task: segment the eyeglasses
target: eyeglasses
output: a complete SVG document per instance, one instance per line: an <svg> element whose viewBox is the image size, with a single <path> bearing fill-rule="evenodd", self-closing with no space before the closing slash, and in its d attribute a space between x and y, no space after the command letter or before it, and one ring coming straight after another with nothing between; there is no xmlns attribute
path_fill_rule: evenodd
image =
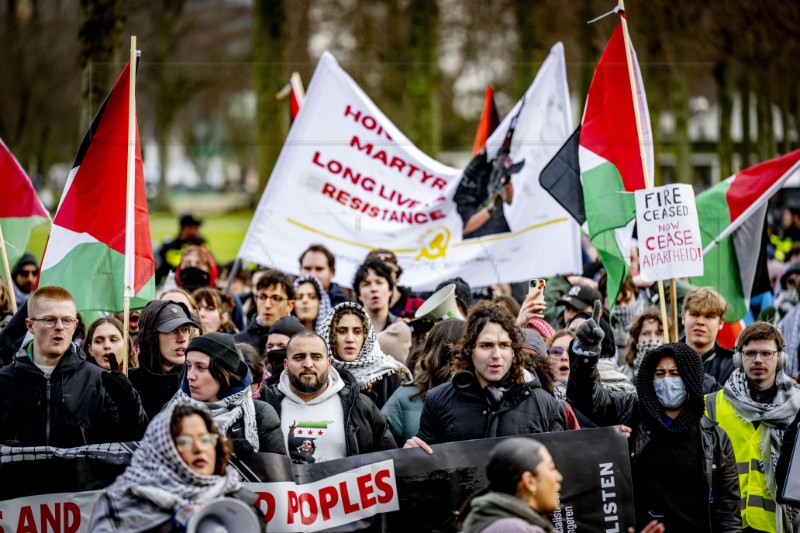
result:
<svg viewBox="0 0 800 533"><path fill-rule="evenodd" d="M556 346L548 348L547 352L550 357L557 358L563 356L566 350L562 347L554 347Z"/></svg>
<svg viewBox="0 0 800 533"><path fill-rule="evenodd" d="M178 435L174 440L176 448L181 451L186 451L190 449L196 441L198 443L203 447L212 447L217 445L219 435L211 433L198 435L196 438L188 435Z"/></svg>
<svg viewBox="0 0 800 533"><path fill-rule="evenodd" d="M759 356L765 361L770 360L776 355L777 351L765 350L767 351L751 350L746 350L742 352L743 357L747 359L754 359Z"/></svg>
<svg viewBox="0 0 800 533"><path fill-rule="evenodd" d="M58 317L46 316L48 317L36 318L29 319L34 322L40 322L44 325L49 328L55 327L56 323L60 321L64 328L69 328L73 326L77 323L77 319L70 317Z"/></svg>
<svg viewBox="0 0 800 533"><path fill-rule="evenodd" d="M273 304L277 305L289 299L278 295L267 295L261 294L256 297L257 301L263 304L268 300Z"/></svg>

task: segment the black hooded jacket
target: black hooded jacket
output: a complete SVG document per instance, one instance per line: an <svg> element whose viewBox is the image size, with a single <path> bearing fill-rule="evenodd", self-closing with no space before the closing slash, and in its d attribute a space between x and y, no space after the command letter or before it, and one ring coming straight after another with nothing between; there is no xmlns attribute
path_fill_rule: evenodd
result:
<svg viewBox="0 0 800 533"><path fill-rule="evenodd" d="M49 379L44 374L32 361L24 346L10 365L0 369L0 443L15 446L41 446L72 447L96 443L138 440L144 433L148 420L141 410L138 418L121 422L116 406L102 385L103 370L97 366L86 362L78 353L74 344L70 344L68 351L62 356Z"/></svg>
<svg viewBox="0 0 800 533"><path fill-rule="evenodd" d="M491 397L487 388L482 388L473 373L463 369L455 375L451 381L440 385L429 391L425 399L417 436L427 443L431 444L487 438L526 435L567 429L566 414L564 408L557 399L542 388L538 377L520 384L514 384L498 397Z"/></svg>
<svg viewBox="0 0 800 533"><path fill-rule="evenodd" d="M697 488L695 482L701 480L706 484L700 492L709 496L707 502L698 502L692 520L708 524L704 529L715 533L741 531L742 526L739 505L740 494L736 463L731 443L726 433L714 422L704 416L703 381L703 366L696 352L683 343L665 344L648 353L641 363L637 378L637 393L608 390L599 384L596 371L597 354L576 352L574 340L570 347L572 365L567 392L567 400L601 427L623 424L633 428L628 442L634 479L649 479L656 486L666 486L677 481L686 490ZM657 398L653 383L656 366L666 355L674 358L687 392L687 396L678 415L670 425L666 424L663 408ZM698 461L698 471L689 479L675 480L673 470L667 467L642 471L643 465L658 462L660 458L647 453L649 448L662 450L677 442L689 443L696 442L700 448L695 451L690 446L685 453ZM668 530L680 531L680 516L670 515L683 495L677 492L670 498L667 494L659 511L665 515L659 520L668 524ZM645 527L650 509L642 509L642 498L636 500L637 527ZM685 513L692 514L688 509L680 509Z"/></svg>
<svg viewBox="0 0 800 533"><path fill-rule="evenodd" d="M133 386L140 395L142 404L148 417L152 419L175 394L179 390L184 370L184 365L178 365L168 372L163 372L161 365L161 356L159 347L158 318L162 309L168 305L180 305L185 311L187 316L191 316L189 311L184 304L171 301L152 301L142 310L139 321L139 329L138 340L140 349L139 358L139 367L130 370L129 378Z"/></svg>

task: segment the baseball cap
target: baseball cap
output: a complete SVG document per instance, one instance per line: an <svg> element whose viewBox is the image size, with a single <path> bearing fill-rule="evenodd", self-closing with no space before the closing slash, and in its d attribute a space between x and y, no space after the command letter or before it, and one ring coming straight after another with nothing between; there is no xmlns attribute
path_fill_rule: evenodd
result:
<svg viewBox="0 0 800 533"><path fill-rule="evenodd" d="M556 302L556 305L567 305L580 310L587 308L592 308L595 300L601 300L601 294L595 289L587 285L573 285L570 289L561 299Z"/></svg>
<svg viewBox="0 0 800 533"><path fill-rule="evenodd" d="M174 302L169 302L169 304L164 306L159 313L158 320L157 331L163 333L169 333L184 325L191 325L201 330L201 326L191 318L184 305Z"/></svg>
<svg viewBox="0 0 800 533"><path fill-rule="evenodd" d="M180 227L191 226L198 226L202 225L202 220L196 218L190 213L183 213L180 218Z"/></svg>

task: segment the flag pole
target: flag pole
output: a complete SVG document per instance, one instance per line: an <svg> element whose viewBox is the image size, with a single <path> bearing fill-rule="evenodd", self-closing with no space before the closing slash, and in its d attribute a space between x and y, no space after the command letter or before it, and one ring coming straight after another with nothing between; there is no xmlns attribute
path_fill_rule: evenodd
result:
<svg viewBox="0 0 800 533"><path fill-rule="evenodd" d="M619 0L618 3L623 33L626 57L626 61L632 97L636 125L639 143L640 155L644 180L646 189L652 188L652 184L650 179L641 124L637 87L632 62L632 48L629 35L624 5L624 0ZM658 287L665 343L669 343L671 334L668 327L667 312L665 302L665 294L663 280L658 280Z"/></svg>
<svg viewBox="0 0 800 533"><path fill-rule="evenodd" d="M125 288L123 304L123 346L128 347L130 343L130 297L134 294L135 286L134 282L135 276L134 268L135 262L135 244L134 236L135 228L133 223L135 214L135 166L136 148L135 95L136 59L136 36L131 36L131 44L129 66L128 144L126 182L126 206L125 265L124 280ZM126 347L122 359L122 372L127 375L128 371L128 355Z"/></svg>
<svg viewBox="0 0 800 533"><path fill-rule="evenodd" d="M13 283L10 270L8 259L6 246L2 230L2 225L0 225L0 248L2 255L4 274L8 284L9 297L11 305L12 313L16 315L17 309L16 300L12 283Z"/></svg>

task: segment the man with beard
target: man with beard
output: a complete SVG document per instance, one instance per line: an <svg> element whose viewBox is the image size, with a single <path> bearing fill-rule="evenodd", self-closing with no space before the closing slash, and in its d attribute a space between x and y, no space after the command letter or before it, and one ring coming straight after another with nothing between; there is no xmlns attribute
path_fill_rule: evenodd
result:
<svg viewBox="0 0 800 533"><path fill-rule="evenodd" d="M287 448L292 461L296 463L320 462L355 455L396 448L396 443L383 416L371 400L360 393L356 381L348 371L338 371L332 367L325 341L316 332L306 331L292 337L286 348L287 356L279 382L266 390L265 400L273 406L281 419L281 428L287 441Z"/></svg>
<svg viewBox="0 0 800 533"><path fill-rule="evenodd" d="M730 437L736 458L741 498L741 514L744 531L785 532L800 531L800 508L784 504L776 504L776 466L786 428L791 424L800 409L800 386L785 374L786 358L784 338L777 328L767 322L755 322L743 330L737 341L734 359L735 369L725 384L724 389L706 396L706 410L708 417L717 422Z"/></svg>

